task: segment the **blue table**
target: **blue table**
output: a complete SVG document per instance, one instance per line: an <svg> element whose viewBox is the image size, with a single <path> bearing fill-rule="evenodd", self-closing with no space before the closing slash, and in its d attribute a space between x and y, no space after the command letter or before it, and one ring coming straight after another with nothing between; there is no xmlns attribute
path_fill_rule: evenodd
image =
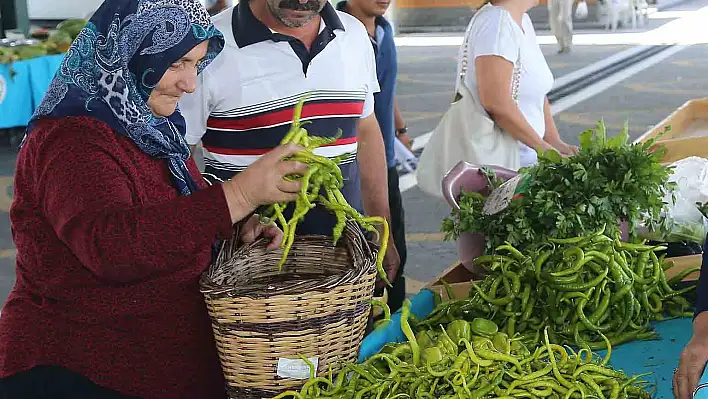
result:
<svg viewBox="0 0 708 399"><path fill-rule="evenodd" d="M610 363L614 368L624 370L628 374L634 375L652 372L653 376L646 378L655 380L657 389L654 399L673 399L672 388L672 380L673 370L676 366L681 352L692 336L692 319L686 318L656 323L655 328L661 336L661 340L653 341L636 341L618 346L613 351ZM359 360L362 361L379 351L386 343L395 342L403 342L405 338L400 327L400 311L392 316L392 321L387 327L371 333L362 343ZM411 299L411 311L416 317L421 318L429 314L434 308L434 297L430 291L424 290ZM708 399L708 388L698 392L694 399ZM708 382L708 372L703 377L702 381ZM604 350L597 353L604 356Z"/></svg>
<svg viewBox="0 0 708 399"><path fill-rule="evenodd" d="M52 78L62 62L64 55L51 55L23 61L18 61L11 64L0 64L0 129L26 126L36 108L42 100Z"/></svg>

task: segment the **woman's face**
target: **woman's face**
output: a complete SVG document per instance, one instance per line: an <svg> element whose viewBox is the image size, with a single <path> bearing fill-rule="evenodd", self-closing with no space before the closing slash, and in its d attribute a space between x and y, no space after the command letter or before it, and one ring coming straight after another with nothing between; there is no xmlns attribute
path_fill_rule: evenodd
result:
<svg viewBox="0 0 708 399"><path fill-rule="evenodd" d="M151 93L148 99L147 104L155 116L162 117L167 117L173 114L180 99L184 93L192 93L196 87L197 70L201 61L206 55L208 47L208 40L199 44L169 67Z"/></svg>

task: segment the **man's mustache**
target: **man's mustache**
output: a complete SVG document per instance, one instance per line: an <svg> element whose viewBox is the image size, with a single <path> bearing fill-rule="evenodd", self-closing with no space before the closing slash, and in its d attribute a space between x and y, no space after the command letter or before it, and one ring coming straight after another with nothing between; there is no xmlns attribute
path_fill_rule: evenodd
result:
<svg viewBox="0 0 708 399"><path fill-rule="evenodd" d="M296 11L319 11L321 6L320 1L318 0L310 0L305 3L302 3L298 0L281 0L279 4L279 9L286 9Z"/></svg>

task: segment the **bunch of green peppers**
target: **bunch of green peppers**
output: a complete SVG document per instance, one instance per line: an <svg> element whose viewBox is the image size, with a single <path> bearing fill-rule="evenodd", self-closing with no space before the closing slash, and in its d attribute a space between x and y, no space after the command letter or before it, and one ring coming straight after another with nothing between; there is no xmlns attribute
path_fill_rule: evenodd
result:
<svg viewBox="0 0 708 399"><path fill-rule="evenodd" d="M616 345L636 339L655 339L659 337L649 323L669 317L692 317L691 304L684 296L695 290L695 285L678 290L673 288L686 276L700 268L688 269L668 281L665 269L667 264L655 253L665 247L626 243L606 236L603 229L587 236L567 239L552 239L525 253L520 252L508 244L498 247L495 253L477 258L476 263L483 266L489 272L484 280L473 285L469 298L442 303L424 320L419 324L419 328L430 328L460 319L469 320L479 317L492 319L510 336L520 335L526 345L535 346L543 343L542 330L548 326L551 343L580 346L587 345L594 350L607 347L600 334L607 336L611 344Z"/></svg>
<svg viewBox="0 0 708 399"><path fill-rule="evenodd" d="M292 391L281 394L277 398L313 399L318 398L363 399L401 398L480 399L494 398L501 399L525 398L580 399L593 397L599 399L649 399L653 395L645 390L650 382L641 381L644 375L630 377L607 366L611 351L603 358L596 356L587 346L576 353L572 349L549 343L548 335L544 333L544 344L531 352L518 337L511 338L492 321L479 318L471 321L455 320L444 326L414 332L410 324L409 302L405 302L402 312L401 326L407 341L399 344L390 344L361 364L348 364L336 377L330 372L327 377L316 377L315 368L311 364L311 378L298 392Z"/></svg>

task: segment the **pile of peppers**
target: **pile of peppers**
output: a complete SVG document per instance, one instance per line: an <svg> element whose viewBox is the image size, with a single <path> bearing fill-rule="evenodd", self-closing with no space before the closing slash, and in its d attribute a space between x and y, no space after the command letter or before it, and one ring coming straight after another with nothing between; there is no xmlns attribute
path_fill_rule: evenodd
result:
<svg viewBox="0 0 708 399"><path fill-rule="evenodd" d="M277 268L281 271L294 241L297 225L318 202L336 216L337 222L332 233L334 245L339 241L348 220L353 220L363 228L375 235L380 243L376 264L379 275L389 285L382 263L386 252L389 234L388 222L383 217L365 217L349 205L340 191L343 186L343 177L338 164L350 156L346 154L333 159L314 153L317 148L334 143L341 135L341 129L335 137L310 136L303 126L306 122L301 121L302 110L306 99L309 95L304 95L295 106L291 128L282 140L280 144L296 143L305 149L286 159L301 162L307 165L308 169L305 175L287 176L288 179L302 181L302 186L291 219L287 221L282 213L289 203L277 203L271 205L259 213L263 224L276 222L284 233L284 239L281 245L283 253ZM377 230L374 225L382 225L382 234Z"/></svg>
<svg viewBox="0 0 708 399"><path fill-rule="evenodd" d="M665 272L666 265L672 265L655 254L665 247L626 243L605 235L603 229L586 236L566 239L552 239L524 253L507 244L497 248L494 254L477 258L475 262L485 268L487 275L481 282L473 284L469 298L449 301L440 305L424 320L419 323L419 328L431 328L460 319L471 320L477 317L487 318L497 323L506 334L520 337L525 344L533 347L544 344L541 332L547 326L551 343L598 349L606 348L608 342L615 345L637 339L655 339L659 337L649 323L671 317L692 317L691 304L684 296L695 290L695 285L679 290L673 289L684 277L700 269L688 269L668 281Z"/></svg>
<svg viewBox="0 0 708 399"><path fill-rule="evenodd" d="M414 398L447 399L457 398L480 399L548 398L553 399L589 398L608 399L649 399L653 395L645 389L651 386L650 382L641 380L645 375L631 377L607 365L611 349L603 359L596 355L586 346L576 352L569 348L550 343L548 335L544 330L544 343L532 352L518 337L511 338L492 321L478 318L471 321L455 320L444 326L419 331L415 335L410 324L410 304L407 300L402 309L401 323L407 342L387 345L378 353L361 364L348 364L337 376L316 377L314 368L311 364L311 379L298 391L286 392L276 397L300 399L329 398L352 399Z"/></svg>

